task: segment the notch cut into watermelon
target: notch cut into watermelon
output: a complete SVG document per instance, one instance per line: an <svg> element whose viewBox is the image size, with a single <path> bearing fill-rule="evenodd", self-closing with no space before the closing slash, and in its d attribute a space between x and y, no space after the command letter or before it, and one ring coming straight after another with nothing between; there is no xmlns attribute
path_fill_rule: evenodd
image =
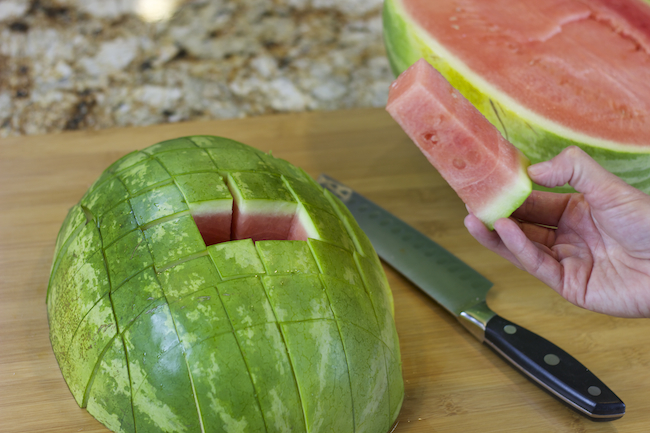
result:
<svg viewBox="0 0 650 433"><path fill-rule="evenodd" d="M289 190L285 187L282 179L265 173L244 173L228 174L224 180L230 195L219 200L213 200L200 204L190 205L190 212L207 246L234 240L251 239L255 242L267 240L306 240L310 237L317 238L317 233L302 224L303 218L298 217L298 204Z"/></svg>

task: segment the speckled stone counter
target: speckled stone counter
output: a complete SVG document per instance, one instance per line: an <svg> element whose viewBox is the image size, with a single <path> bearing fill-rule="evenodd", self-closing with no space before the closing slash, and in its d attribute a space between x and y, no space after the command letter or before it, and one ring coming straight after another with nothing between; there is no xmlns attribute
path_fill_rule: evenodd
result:
<svg viewBox="0 0 650 433"><path fill-rule="evenodd" d="M65 130L91 129L207 119L231 118L273 113L378 106L385 105L389 85L393 78L384 51L381 23L381 0L0 0L0 136L49 133Z"/></svg>

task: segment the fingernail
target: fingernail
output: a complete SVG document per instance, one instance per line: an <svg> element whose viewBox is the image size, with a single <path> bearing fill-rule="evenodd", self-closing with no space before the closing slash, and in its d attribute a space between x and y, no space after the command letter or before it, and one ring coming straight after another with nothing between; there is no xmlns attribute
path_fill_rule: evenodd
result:
<svg viewBox="0 0 650 433"><path fill-rule="evenodd" d="M549 161L545 161L529 166L528 169L528 174L531 176L538 176L542 174L550 168L551 163Z"/></svg>

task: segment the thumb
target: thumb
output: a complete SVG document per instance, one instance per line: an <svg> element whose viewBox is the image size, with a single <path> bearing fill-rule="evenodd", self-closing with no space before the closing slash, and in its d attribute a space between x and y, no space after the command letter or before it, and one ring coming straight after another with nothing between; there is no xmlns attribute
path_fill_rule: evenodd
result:
<svg viewBox="0 0 650 433"><path fill-rule="evenodd" d="M616 176L603 168L585 152L577 146L571 146L566 148L559 154L550 160L530 166L528 172L532 180L539 185L551 188L568 184L577 191L587 195L597 192L601 194L606 190L628 185Z"/></svg>

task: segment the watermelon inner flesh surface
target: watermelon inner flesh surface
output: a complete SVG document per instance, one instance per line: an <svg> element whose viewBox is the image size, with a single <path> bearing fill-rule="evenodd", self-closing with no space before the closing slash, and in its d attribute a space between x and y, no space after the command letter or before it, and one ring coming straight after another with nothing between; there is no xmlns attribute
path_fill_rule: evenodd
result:
<svg viewBox="0 0 650 433"><path fill-rule="evenodd" d="M291 229L295 218L293 213L285 213L280 211L272 212L242 212L235 203L233 215L232 232L232 240L237 240L250 238L254 241L267 240L296 240L290 238Z"/></svg>
<svg viewBox="0 0 650 433"><path fill-rule="evenodd" d="M190 205L190 212L206 244L211 245L230 240L233 211L233 206L230 201L221 200L201 204L197 206Z"/></svg>

